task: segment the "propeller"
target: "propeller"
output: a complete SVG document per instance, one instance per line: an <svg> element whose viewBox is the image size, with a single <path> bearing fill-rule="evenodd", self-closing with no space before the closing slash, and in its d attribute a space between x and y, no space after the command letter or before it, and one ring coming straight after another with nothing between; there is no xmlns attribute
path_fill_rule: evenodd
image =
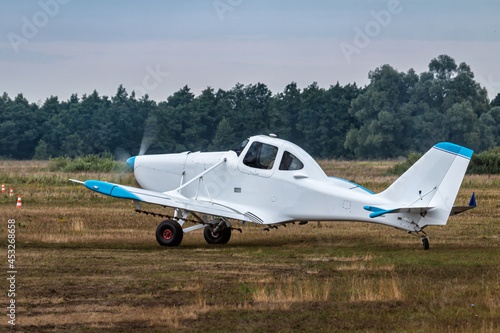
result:
<svg viewBox="0 0 500 333"><path fill-rule="evenodd" d="M147 150L153 142L159 132L159 128L158 123L156 116L152 115L154 116L149 116L146 120L145 125L144 132L139 152L139 156L145 154Z"/></svg>
<svg viewBox="0 0 500 333"><path fill-rule="evenodd" d="M121 147L117 147L115 150L114 154L115 160L121 161L125 161L132 156L130 153L123 148Z"/></svg>
<svg viewBox="0 0 500 333"><path fill-rule="evenodd" d="M135 158L145 154L157 136L159 132L159 128L157 118L153 115L149 115L145 122L144 131L138 155L133 156L127 151L121 147L117 147L115 150L115 159L122 161L126 161L126 164L134 171L134 166Z"/></svg>

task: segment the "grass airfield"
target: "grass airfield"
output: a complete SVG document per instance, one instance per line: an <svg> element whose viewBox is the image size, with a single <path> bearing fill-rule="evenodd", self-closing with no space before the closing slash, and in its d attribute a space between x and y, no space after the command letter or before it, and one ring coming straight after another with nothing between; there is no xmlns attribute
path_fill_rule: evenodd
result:
<svg viewBox="0 0 500 333"><path fill-rule="evenodd" d="M466 176L455 204L466 205L472 192L476 192L478 208L450 218L447 226L426 228L430 241L430 250L424 251L418 238L388 227L363 223L341 222L311 222L306 225L291 225L267 232L257 225L245 222L242 235L235 230L227 246L207 245L200 230L185 234L182 244L176 248L162 248L156 242L154 232L161 218L136 214L130 201L115 199L96 194L66 179L96 179L134 185L132 173L95 174L68 174L48 171L46 162L0 161L0 180L7 188L14 187L15 197L0 197L2 246L7 254L7 219L16 219L16 327L10 328L5 315L0 327L23 331L61 332L66 331L147 331L260 332L275 331L468 332L500 332L500 175ZM358 162L320 161L327 175L348 179L376 192L385 189L396 177L383 175L395 162ZM169 213L169 209L144 204L144 210ZM17 194L22 194L23 206L16 209ZM2 279L2 290L8 290L6 280ZM4 258L4 276L8 269ZM4 305L8 299L5 291Z"/></svg>

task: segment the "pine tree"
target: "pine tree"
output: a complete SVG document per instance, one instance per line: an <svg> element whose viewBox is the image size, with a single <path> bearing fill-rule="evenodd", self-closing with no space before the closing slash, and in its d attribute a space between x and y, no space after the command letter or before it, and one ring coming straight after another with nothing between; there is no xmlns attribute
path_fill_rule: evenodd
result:
<svg viewBox="0 0 500 333"><path fill-rule="evenodd" d="M41 139L42 140L39 140L38 144L35 150L35 153L33 157L33 160L48 160L50 157L48 153L47 145L45 141Z"/></svg>

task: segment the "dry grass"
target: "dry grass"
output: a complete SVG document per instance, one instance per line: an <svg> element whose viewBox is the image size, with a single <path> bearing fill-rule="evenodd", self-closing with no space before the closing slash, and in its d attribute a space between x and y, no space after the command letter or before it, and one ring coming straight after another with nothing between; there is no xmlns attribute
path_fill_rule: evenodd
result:
<svg viewBox="0 0 500 333"><path fill-rule="evenodd" d="M205 302L200 299L196 304L177 307L176 306L170 307L157 306L149 307L133 307L125 304L114 306L101 306L99 305L91 307L85 306L78 306L74 307L74 312L68 312L58 307L49 307L45 308L43 313L19 319L18 325L22 327L47 327L56 324L61 326L84 325L90 328L111 328L116 327L116 323L124 323L132 321L138 321L144 323L146 327L183 328L181 322L189 320L197 320L199 316L205 314L210 311L219 310L218 306L207 306Z"/></svg>
<svg viewBox="0 0 500 333"><path fill-rule="evenodd" d="M323 280L316 280L312 279L302 280L298 280L292 277L289 277L285 279L281 279L275 283L271 284L260 284L256 286L252 294L254 302L263 303L270 309L277 309L288 310L293 303L314 302L323 302L327 301L331 288L331 282L329 279Z"/></svg>
<svg viewBox="0 0 500 333"><path fill-rule="evenodd" d="M226 246L208 246L201 232L187 233L178 249L166 249L158 246L153 233L160 219L136 214L130 202L104 197L67 182L67 178L98 179L126 183L134 183L128 174L86 174L72 175L48 172L44 163L0 161L0 180L17 193L15 197L0 196L1 215L4 220L16 218L16 262L18 266L17 327L25 331L213 331L367 331L498 332L500 327L500 258L500 176L466 176L456 201L457 205L466 205L471 193L475 190L479 208L451 218L447 226L430 228L431 250L423 251L418 239L388 227L359 223L311 223L304 226L292 225L265 233L260 226L245 223L242 234L235 233ZM355 162L321 161L328 174L350 180L376 192L385 188L395 178L382 176L393 162ZM6 225L2 222L0 234L6 249ZM23 208L16 209L17 194L23 194Z"/></svg>
<svg viewBox="0 0 500 333"><path fill-rule="evenodd" d="M363 301L378 301L382 302L397 301L403 300L404 296L400 290L400 283L398 278L393 275L391 278L369 278L362 276L354 276L352 282L350 301L356 302Z"/></svg>

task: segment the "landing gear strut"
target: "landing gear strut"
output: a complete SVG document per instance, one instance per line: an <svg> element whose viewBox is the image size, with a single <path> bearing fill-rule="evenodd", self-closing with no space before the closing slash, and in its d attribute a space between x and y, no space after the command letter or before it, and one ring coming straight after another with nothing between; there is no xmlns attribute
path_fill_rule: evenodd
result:
<svg viewBox="0 0 500 333"><path fill-rule="evenodd" d="M426 233L421 229L420 230L410 231L407 233L417 237L420 237L421 242L425 251L429 249L429 240Z"/></svg>

